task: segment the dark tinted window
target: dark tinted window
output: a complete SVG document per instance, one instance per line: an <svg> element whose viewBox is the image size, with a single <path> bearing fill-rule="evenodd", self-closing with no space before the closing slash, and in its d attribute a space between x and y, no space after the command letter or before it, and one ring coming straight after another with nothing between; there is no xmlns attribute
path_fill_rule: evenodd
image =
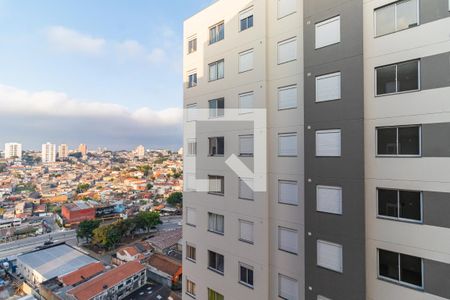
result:
<svg viewBox="0 0 450 300"><path fill-rule="evenodd" d="M422 286L422 260L418 257L401 254L400 257L400 267L401 276L400 274L401 281L407 283L418 286Z"/></svg>
<svg viewBox="0 0 450 300"><path fill-rule="evenodd" d="M419 88L418 65L418 61L413 61L411 62L407 62L398 64L397 71L397 83L399 92L403 91L416 90Z"/></svg>
<svg viewBox="0 0 450 300"><path fill-rule="evenodd" d="M400 218L411 219L421 221L421 193L412 191L400 191L399 194L400 197L399 202Z"/></svg>
<svg viewBox="0 0 450 300"><path fill-rule="evenodd" d="M391 65L393 66L389 66L377 68L376 74L377 78L377 95L392 93L396 92L396 65Z"/></svg>
<svg viewBox="0 0 450 300"><path fill-rule="evenodd" d="M399 142L398 148L399 154L406 155L416 155L420 154L420 140L419 127L400 127L398 130L398 144Z"/></svg>
<svg viewBox="0 0 450 300"><path fill-rule="evenodd" d="M396 190L392 190L378 189L378 214L384 216L394 217L398 217L398 191Z"/></svg>
<svg viewBox="0 0 450 300"><path fill-rule="evenodd" d="M395 128L382 128L377 130L377 142L378 154L385 155L393 155L397 154L397 129Z"/></svg>
<svg viewBox="0 0 450 300"><path fill-rule="evenodd" d="M399 273L398 275L399 267L399 258L397 253L379 249L379 275L385 277L396 280L399 280Z"/></svg>

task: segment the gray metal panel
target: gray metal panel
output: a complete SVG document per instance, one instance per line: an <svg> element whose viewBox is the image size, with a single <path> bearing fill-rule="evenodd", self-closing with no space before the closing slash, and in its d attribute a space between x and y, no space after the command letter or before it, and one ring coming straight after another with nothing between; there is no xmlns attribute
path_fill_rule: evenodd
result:
<svg viewBox="0 0 450 300"><path fill-rule="evenodd" d="M365 299L365 218L364 185L364 135L363 128L364 108L363 57L363 0L304 0L305 89L304 93L305 107L305 234L305 299L317 300L317 295L322 295L332 299L345 299L356 300ZM343 215L336 215L316 212L316 185L329 185L343 187ZM333 242L343 246L343 273L334 272L317 266L317 239ZM341 71L341 99L332 101L315 103L315 76ZM341 157L315 157L315 131L325 129L341 129ZM315 24L338 15L341 15L341 42L337 44L315 50Z"/></svg>
<svg viewBox="0 0 450 300"><path fill-rule="evenodd" d="M446 87L450 87L450 52L446 52L435 55L421 58L421 89L424 90Z"/></svg>
<svg viewBox="0 0 450 300"><path fill-rule="evenodd" d="M421 0L420 3L420 23L422 24L438 20L443 18L450 17L449 6L448 0Z"/></svg>
<svg viewBox="0 0 450 300"><path fill-rule="evenodd" d="M423 220L426 225L436 226L450 228L450 216L449 218L450 210L450 193L438 192L432 192L424 191L423 194Z"/></svg>
<svg viewBox="0 0 450 300"><path fill-rule="evenodd" d="M450 157L450 123L434 123L430 124L422 124L422 156L427 157Z"/></svg>
<svg viewBox="0 0 450 300"><path fill-rule="evenodd" d="M425 292L431 294L436 295L442 297L446 299L450 299L450 264L448 264L436 261L424 259L423 261L424 267L424 288Z"/></svg>

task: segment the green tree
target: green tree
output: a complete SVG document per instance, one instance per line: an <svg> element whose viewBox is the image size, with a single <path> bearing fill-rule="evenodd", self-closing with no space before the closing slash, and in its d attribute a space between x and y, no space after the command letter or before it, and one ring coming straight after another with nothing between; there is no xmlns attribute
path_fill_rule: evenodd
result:
<svg viewBox="0 0 450 300"><path fill-rule="evenodd" d="M148 231L153 227L160 223L160 214L157 212L139 212L137 216L135 217L136 227L138 229L142 229Z"/></svg>
<svg viewBox="0 0 450 300"><path fill-rule="evenodd" d="M177 207L182 207L183 201L183 194L180 192L173 192L167 199L167 203L172 206Z"/></svg>
<svg viewBox="0 0 450 300"><path fill-rule="evenodd" d="M147 190L151 190L153 188L153 184L151 183L147 183L147 187L146 185L147 189Z"/></svg>
<svg viewBox="0 0 450 300"><path fill-rule="evenodd" d="M78 193L83 193L87 191L90 187L90 184L86 183L81 183L79 184L78 185L76 191Z"/></svg>
<svg viewBox="0 0 450 300"><path fill-rule="evenodd" d="M149 165L142 165L144 166L139 166L139 171L143 172L144 176L147 177L152 169Z"/></svg>
<svg viewBox="0 0 450 300"><path fill-rule="evenodd" d="M120 241L122 237L121 227L116 224L112 224L104 226L103 226L96 228L93 232L93 236L92 240L93 244L97 245L105 249L113 249Z"/></svg>
<svg viewBox="0 0 450 300"><path fill-rule="evenodd" d="M101 221L99 220L87 220L81 222L77 230L77 238L84 238L88 243L90 239L92 239L94 230L96 230L100 225Z"/></svg>

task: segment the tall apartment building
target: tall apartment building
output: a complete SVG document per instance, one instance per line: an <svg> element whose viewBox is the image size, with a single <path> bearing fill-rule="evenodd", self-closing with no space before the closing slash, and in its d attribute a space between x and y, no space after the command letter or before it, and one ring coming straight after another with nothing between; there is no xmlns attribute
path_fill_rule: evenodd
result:
<svg viewBox="0 0 450 300"><path fill-rule="evenodd" d="M67 144L60 144L58 147L58 155L59 159L63 159L68 158L69 153L69 149Z"/></svg>
<svg viewBox="0 0 450 300"><path fill-rule="evenodd" d="M78 148L78 150L84 157L87 154L88 150L88 148L86 144L80 144Z"/></svg>
<svg viewBox="0 0 450 300"><path fill-rule="evenodd" d="M22 144L18 143L6 143L5 146L5 151L4 153L5 159L9 159L14 158L20 160L22 159Z"/></svg>
<svg viewBox="0 0 450 300"><path fill-rule="evenodd" d="M138 145L140 146L137 146L134 152L136 156L140 159L143 159L145 156L145 147L142 145Z"/></svg>
<svg viewBox="0 0 450 300"><path fill-rule="evenodd" d="M252 0L218 0L184 23L185 129L185 162L194 161L195 165L185 169L184 283L182 299L289 299L339 300L450 299L450 175L450 61L450 0ZM251 179L238 176L229 165L233 153L251 170L260 162L252 159L261 148L254 147L253 127L244 122L228 122L227 117L235 110L246 114L265 109L267 192L252 192ZM208 182L206 192L197 184L189 185L196 179Z"/></svg>
<svg viewBox="0 0 450 300"><path fill-rule="evenodd" d="M48 142L46 144L42 144L42 151L41 153L42 163L49 163L56 162L56 145Z"/></svg>

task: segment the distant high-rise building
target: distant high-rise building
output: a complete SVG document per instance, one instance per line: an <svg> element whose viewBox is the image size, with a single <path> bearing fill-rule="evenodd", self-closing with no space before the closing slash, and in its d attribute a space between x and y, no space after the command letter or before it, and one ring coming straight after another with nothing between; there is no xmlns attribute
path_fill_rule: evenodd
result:
<svg viewBox="0 0 450 300"><path fill-rule="evenodd" d="M6 143L5 146L5 159L10 159L15 158L19 160L23 159L22 158L22 144L18 143Z"/></svg>
<svg viewBox="0 0 450 300"><path fill-rule="evenodd" d="M86 144L80 144L78 150L84 157L87 153L88 149Z"/></svg>
<svg viewBox="0 0 450 300"><path fill-rule="evenodd" d="M48 142L47 143L42 145L42 163L51 163L56 161L56 145Z"/></svg>
<svg viewBox="0 0 450 300"><path fill-rule="evenodd" d="M139 159L143 159L145 155L145 147L142 145L138 146L135 150L135 155L138 156Z"/></svg>
<svg viewBox="0 0 450 300"><path fill-rule="evenodd" d="M180 149L179 147L178 154L179 155L183 155L184 151L182 146Z"/></svg>
<svg viewBox="0 0 450 300"><path fill-rule="evenodd" d="M68 145L66 144L61 144L60 146L59 144L58 150L58 154L60 159L64 159L68 157L69 152Z"/></svg>

